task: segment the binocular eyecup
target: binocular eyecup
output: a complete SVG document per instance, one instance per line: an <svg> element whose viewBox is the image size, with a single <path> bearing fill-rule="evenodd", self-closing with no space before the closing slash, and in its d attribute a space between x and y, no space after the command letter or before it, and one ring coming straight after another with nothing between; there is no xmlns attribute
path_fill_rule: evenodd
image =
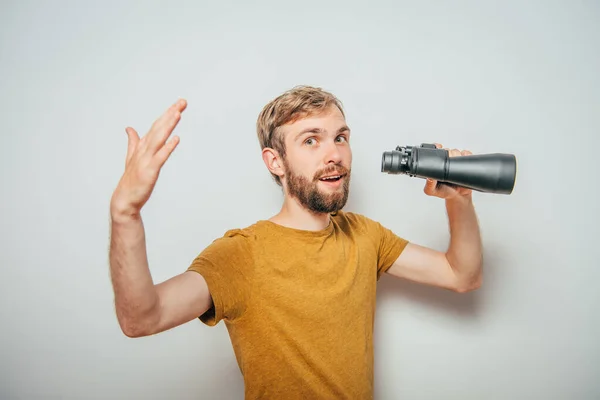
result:
<svg viewBox="0 0 600 400"><path fill-rule="evenodd" d="M419 146L399 146L393 151L384 152L382 156L381 172L392 174L404 174L412 177L429 178L448 184L467 188L481 192L499 194L511 194L514 188L517 168L516 157L512 154L495 153L450 157L448 150L436 148L435 144L424 143Z"/></svg>

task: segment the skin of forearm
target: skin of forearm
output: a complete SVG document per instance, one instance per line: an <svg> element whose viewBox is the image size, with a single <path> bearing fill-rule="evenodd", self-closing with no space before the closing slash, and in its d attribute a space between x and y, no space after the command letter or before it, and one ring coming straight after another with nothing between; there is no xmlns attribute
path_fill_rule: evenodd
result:
<svg viewBox="0 0 600 400"><path fill-rule="evenodd" d="M450 241L446 256L449 262L456 274L460 286L468 290L478 287L481 283L482 267L483 262L482 257L482 244L479 225L472 199L469 197L465 197L446 201L450 235Z"/></svg>
<svg viewBox="0 0 600 400"><path fill-rule="evenodd" d="M158 298L148 265L144 225L141 216L123 213L115 210L111 210L111 229L109 258L111 279L114 291L117 317L122 330L129 336L138 336L149 330L151 325L155 322Z"/></svg>

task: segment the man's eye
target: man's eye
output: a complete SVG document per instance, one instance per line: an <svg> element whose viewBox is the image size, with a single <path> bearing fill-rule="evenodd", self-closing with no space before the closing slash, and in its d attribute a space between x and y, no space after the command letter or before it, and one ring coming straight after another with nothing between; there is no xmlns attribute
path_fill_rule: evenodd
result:
<svg viewBox="0 0 600 400"><path fill-rule="evenodd" d="M338 139L342 139L337 141L347 141L347 138L345 136L341 135L336 138Z"/></svg>
<svg viewBox="0 0 600 400"><path fill-rule="evenodd" d="M312 138L308 138L305 142L305 144L312 145L314 141L314 139Z"/></svg>

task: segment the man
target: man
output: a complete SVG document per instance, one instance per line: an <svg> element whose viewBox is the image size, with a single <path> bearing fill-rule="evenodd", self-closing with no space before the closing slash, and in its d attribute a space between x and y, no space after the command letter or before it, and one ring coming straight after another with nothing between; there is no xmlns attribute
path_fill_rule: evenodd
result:
<svg viewBox="0 0 600 400"><path fill-rule="evenodd" d="M111 199L112 228L110 262L118 322L126 336L135 337L155 334L198 318L211 327L224 319L245 384L246 399L367 399L373 397L373 330L377 281L384 272L393 276L462 293L479 288L482 275L482 252L479 230L470 190L426 182L425 194L444 199L448 215L451 238L447 252L442 252L409 242L375 221L359 214L342 211L349 193L352 159L350 132L341 103L331 94L318 88L303 86L287 91L265 106L257 120L257 132L265 165L285 194L280 213L245 228L232 229L206 247L184 272L160 284L154 284L148 267L143 226L140 211L152 192L160 170L179 142L177 135L168 140L186 106L185 100L178 101L161 116L141 139L131 127L126 129L129 139L125 171ZM471 154L467 151L450 150L451 156Z"/></svg>

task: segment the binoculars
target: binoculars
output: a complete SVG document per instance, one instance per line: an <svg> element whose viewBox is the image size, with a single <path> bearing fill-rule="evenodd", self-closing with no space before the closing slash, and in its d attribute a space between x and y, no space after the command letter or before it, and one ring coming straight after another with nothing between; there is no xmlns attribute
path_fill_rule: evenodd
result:
<svg viewBox="0 0 600 400"><path fill-rule="evenodd" d="M390 174L402 174L414 177L433 179L443 183L467 188L481 192L499 194L511 194L515 184L517 165L515 156L511 154L505 154L499 153L450 157L447 150L436 148L435 144L424 143L419 146L399 146L393 151L383 152L382 159L381 171Z"/></svg>

